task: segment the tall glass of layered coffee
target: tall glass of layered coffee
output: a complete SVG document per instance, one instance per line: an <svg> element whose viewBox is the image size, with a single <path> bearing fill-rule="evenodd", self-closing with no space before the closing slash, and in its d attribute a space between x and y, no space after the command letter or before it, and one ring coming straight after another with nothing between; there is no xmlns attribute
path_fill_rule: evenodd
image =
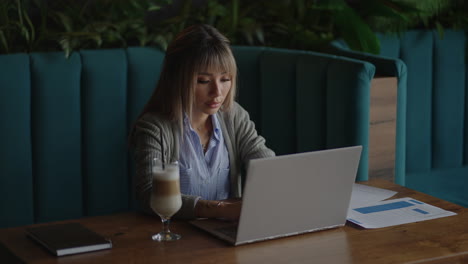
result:
<svg viewBox="0 0 468 264"><path fill-rule="evenodd" d="M159 160L154 160L152 171L152 183L151 206L155 213L157 213L161 218L163 225L163 231L152 236L152 239L156 241L171 241L180 239L180 235L173 233L169 230L170 218L180 209L182 204L179 179L179 167L177 162L164 164Z"/></svg>

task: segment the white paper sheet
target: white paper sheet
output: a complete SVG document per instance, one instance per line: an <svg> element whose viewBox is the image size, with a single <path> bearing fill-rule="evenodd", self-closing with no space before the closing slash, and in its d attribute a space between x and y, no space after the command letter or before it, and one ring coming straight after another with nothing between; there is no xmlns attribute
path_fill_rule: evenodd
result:
<svg viewBox="0 0 468 264"><path fill-rule="evenodd" d="M412 198L402 198L398 199L377 202L371 205L367 205L362 207L355 207L348 211L348 215L347 220L366 228L378 228L428 220L454 215L456 215L456 213L448 211L442 209L416 200Z"/></svg>
<svg viewBox="0 0 468 264"><path fill-rule="evenodd" d="M351 199L350 204L350 208L354 208L363 206L381 201L389 198L396 194L397 192L389 190L379 188L355 183L353 187Z"/></svg>

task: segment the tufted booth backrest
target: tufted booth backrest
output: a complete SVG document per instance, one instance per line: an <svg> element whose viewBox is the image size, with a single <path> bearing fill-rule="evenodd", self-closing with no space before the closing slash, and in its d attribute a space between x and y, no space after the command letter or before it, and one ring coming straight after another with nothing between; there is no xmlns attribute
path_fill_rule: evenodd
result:
<svg viewBox="0 0 468 264"><path fill-rule="evenodd" d="M134 209L132 179L133 166L127 147L127 137L129 130L155 86L161 69L164 53L151 47L105 50L85 50L74 53L66 60L62 52L0 55L0 181L0 227L11 226L105 214ZM238 101L249 111L259 130L267 138L267 144L279 154L290 153L352 145L364 145L358 179L367 179L367 143L369 116L369 87L375 68L369 63L309 52L253 47L233 47L239 70L239 92Z"/></svg>
<svg viewBox="0 0 468 264"><path fill-rule="evenodd" d="M398 57L406 63L408 70L407 110L406 131L407 140L406 163L406 184L463 205L468 207L468 103L468 92L466 58L466 40L465 33L461 31L445 30L442 38L434 31L410 31L404 34L401 39L381 37L382 41L382 55Z"/></svg>
<svg viewBox="0 0 468 264"><path fill-rule="evenodd" d="M405 144L396 147L405 149L404 158L398 157L396 166L405 167L404 173L396 175L397 182L416 189L468 207L468 88L467 47L465 32L446 29L441 37L436 31L424 30L415 30L406 32L400 36L377 35L381 42L381 56L403 61L407 68L407 82L402 92L406 93L406 101L402 101L405 105L405 114L399 121L397 118L397 125L406 127L404 131L399 133L405 133ZM369 61L375 64L379 73L379 68L386 68L385 64L377 65L375 61L381 59L376 56L351 56Z"/></svg>
<svg viewBox="0 0 468 264"><path fill-rule="evenodd" d="M140 111L142 103L147 99L157 79L164 53L151 49L130 48L126 50L116 50L82 51L74 54L67 60L61 52L6 55L1 56L0 84L1 118L0 182L1 210L0 226L48 221L66 218L76 218L86 215L105 214L128 209L130 204L130 187L127 147L127 135L130 125Z"/></svg>
<svg viewBox="0 0 468 264"><path fill-rule="evenodd" d="M408 72L407 111L407 137L411 139L407 147L407 160L406 167L409 174L441 168L455 168L468 164L468 141L464 139L467 135L465 129L467 108L465 103L467 87L466 78L467 74L465 50L466 50L465 32L446 30L442 39L434 31L408 31L401 39L381 37L382 41L382 55L401 58L406 64Z"/></svg>

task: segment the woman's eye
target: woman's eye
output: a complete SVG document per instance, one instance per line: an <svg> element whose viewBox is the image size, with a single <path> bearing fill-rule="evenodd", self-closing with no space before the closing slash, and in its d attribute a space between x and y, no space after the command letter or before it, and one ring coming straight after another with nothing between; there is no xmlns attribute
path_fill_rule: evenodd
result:
<svg viewBox="0 0 468 264"><path fill-rule="evenodd" d="M229 78L225 78L220 80L223 82L228 82L232 80Z"/></svg>
<svg viewBox="0 0 468 264"><path fill-rule="evenodd" d="M209 82L209 80L200 80L200 79L196 81L200 84L208 84Z"/></svg>

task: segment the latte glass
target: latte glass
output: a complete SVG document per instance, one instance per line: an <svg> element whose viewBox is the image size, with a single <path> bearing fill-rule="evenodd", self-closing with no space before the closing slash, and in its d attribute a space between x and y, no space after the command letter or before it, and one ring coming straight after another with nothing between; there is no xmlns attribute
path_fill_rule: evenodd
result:
<svg viewBox="0 0 468 264"><path fill-rule="evenodd" d="M163 230L159 233L152 236L152 239L156 241L171 241L181 239L180 235L173 233L169 230L170 218L181 208L182 202L180 190L179 175L179 166L177 162L165 164L161 161L156 159L153 160L152 173L152 182L151 207L160 217L163 224Z"/></svg>

